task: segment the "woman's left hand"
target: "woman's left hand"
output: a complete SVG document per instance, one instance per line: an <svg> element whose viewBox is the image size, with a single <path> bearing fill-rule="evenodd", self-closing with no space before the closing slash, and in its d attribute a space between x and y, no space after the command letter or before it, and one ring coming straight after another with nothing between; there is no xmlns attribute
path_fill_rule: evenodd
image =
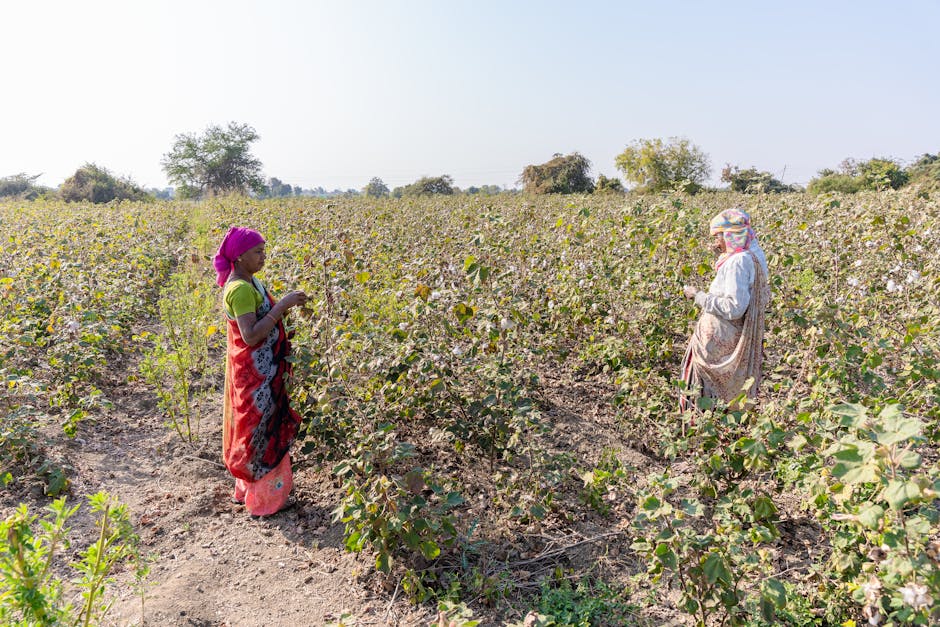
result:
<svg viewBox="0 0 940 627"><path fill-rule="evenodd" d="M683 288L683 292L685 297L690 299L694 299L699 290L696 288L691 286L685 285Z"/></svg>

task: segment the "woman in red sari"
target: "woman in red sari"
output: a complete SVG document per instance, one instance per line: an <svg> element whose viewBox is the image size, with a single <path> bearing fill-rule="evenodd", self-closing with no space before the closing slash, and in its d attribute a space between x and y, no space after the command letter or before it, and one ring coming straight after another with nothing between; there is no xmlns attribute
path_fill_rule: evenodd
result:
<svg viewBox="0 0 940 627"><path fill-rule="evenodd" d="M281 318L291 307L302 305L308 300L302 291L293 291L277 302L254 275L263 267L265 260L265 240L257 231L234 226L227 233L214 260L218 285L223 288L223 299L227 322L227 349L223 425L223 456L226 467L236 480L234 499L245 504L250 515L263 516L274 514L287 504L292 485L292 475L288 449L298 433L300 417L290 406L285 384L290 366L287 360L291 347Z"/></svg>

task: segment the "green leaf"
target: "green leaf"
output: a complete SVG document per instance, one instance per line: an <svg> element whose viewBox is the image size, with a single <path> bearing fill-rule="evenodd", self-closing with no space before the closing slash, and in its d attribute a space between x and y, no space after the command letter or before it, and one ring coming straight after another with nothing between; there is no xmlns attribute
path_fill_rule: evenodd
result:
<svg viewBox="0 0 940 627"><path fill-rule="evenodd" d="M883 492L883 497L894 510L901 510L909 502L919 497L921 491L919 486L912 481L908 481L890 480Z"/></svg>
<svg viewBox="0 0 940 627"><path fill-rule="evenodd" d="M879 527L885 512L884 508L879 505L872 504L858 513L858 521L866 528L873 530L877 530Z"/></svg>
<svg viewBox="0 0 940 627"><path fill-rule="evenodd" d="M773 623L775 616L774 604L772 600L763 595L761 595L759 603L761 618L768 623Z"/></svg>
<svg viewBox="0 0 940 627"><path fill-rule="evenodd" d="M360 284L364 284L369 281L371 277L371 273L367 271L363 271L356 274L354 278Z"/></svg>
<svg viewBox="0 0 940 627"><path fill-rule="evenodd" d="M682 499L680 502L680 509L688 515L694 517L701 517L705 512L703 505L698 501L694 499Z"/></svg>
<svg viewBox="0 0 940 627"><path fill-rule="evenodd" d="M906 519L905 528L909 538L916 540L926 538L933 534L934 528L929 519L922 515L913 515Z"/></svg>
<svg viewBox="0 0 940 627"><path fill-rule="evenodd" d="M401 535L406 544L410 549L414 550L419 548L421 540L419 535L413 531L407 531Z"/></svg>
<svg viewBox="0 0 940 627"><path fill-rule="evenodd" d="M897 461L904 469L915 469L920 467L921 463L921 456L909 450L903 450L897 456Z"/></svg>
<svg viewBox="0 0 940 627"><path fill-rule="evenodd" d="M389 572L390 568L390 557L385 551L380 551L376 558L376 562L375 567L377 571L385 573Z"/></svg>
<svg viewBox="0 0 940 627"><path fill-rule="evenodd" d="M354 532L346 537L345 544L346 548L351 552L358 552L362 547L364 540L359 532Z"/></svg>
<svg viewBox="0 0 940 627"><path fill-rule="evenodd" d="M875 483L879 481L881 475L878 466L871 464L866 464L852 469L844 473L841 477L844 483L848 484L865 483ZM838 477L834 468L833 475Z"/></svg>
<svg viewBox="0 0 940 627"><path fill-rule="evenodd" d="M859 467L864 461L857 447L853 447L847 448L843 448L836 451L832 456L838 461L833 468L833 476L840 479L850 471Z"/></svg>
<svg viewBox="0 0 940 627"><path fill-rule="evenodd" d="M639 553L643 554L649 552L652 548L651 544L644 540L636 540L631 545L631 549Z"/></svg>
<svg viewBox="0 0 940 627"><path fill-rule="evenodd" d="M68 489L70 483L63 469L55 467L50 470L46 476L46 486L45 493L49 496L54 497L58 496ZM4 481L4 485L9 482Z"/></svg>
<svg viewBox="0 0 940 627"><path fill-rule="evenodd" d="M731 574L726 565L722 557L716 552L710 552L703 561L702 568L708 582L713 584L719 581L726 584L730 583L731 579Z"/></svg>
<svg viewBox="0 0 940 627"><path fill-rule="evenodd" d="M804 448L808 443L807 438L802 435L797 434L788 441L787 444L788 448L789 448L795 452L798 452Z"/></svg>
<svg viewBox="0 0 940 627"><path fill-rule="evenodd" d="M453 311L461 324L464 324L474 316L476 309L464 303L459 303L453 307Z"/></svg>
<svg viewBox="0 0 940 627"><path fill-rule="evenodd" d="M829 409L831 413L842 418L841 424L844 426L849 426L858 428L862 427L867 420L867 408L859 404L844 403L832 406Z"/></svg>
<svg viewBox="0 0 940 627"><path fill-rule="evenodd" d="M774 517L777 513L778 509L770 498L766 496L760 496L754 500L752 507L757 521L763 520Z"/></svg>
<svg viewBox="0 0 940 627"><path fill-rule="evenodd" d="M762 593L765 597L772 601L773 605L779 609L783 609L786 605L786 590L784 584L778 580L771 578L764 581Z"/></svg>
<svg viewBox="0 0 940 627"><path fill-rule="evenodd" d="M922 425L917 419L909 418L898 418L888 420L884 422L883 431L877 434L877 439L879 443L886 446L890 446L904 441L910 439L914 439L919 437L921 433Z"/></svg>
<svg viewBox="0 0 940 627"><path fill-rule="evenodd" d="M439 546L433 540L426 540L420 544L421 552L426 559L434 559L439 556L441 551Z"/></svg>
<svg viewBox="0 0 940 627"><path fill-rule="evenodd" d="M677 560L675 554L668 544L661 543L656 546L654 553L661 563L667 567L673 569L677 568Z"/></svg>

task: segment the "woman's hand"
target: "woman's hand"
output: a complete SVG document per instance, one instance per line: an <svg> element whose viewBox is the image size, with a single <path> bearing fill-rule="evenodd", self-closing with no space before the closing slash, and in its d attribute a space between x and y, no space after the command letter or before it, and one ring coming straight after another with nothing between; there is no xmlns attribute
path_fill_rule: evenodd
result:
<svg viewBox="0 0 940 627"><path fill-rule="evenodd" d="M284 303L285 310L297 306L303 306L308 301L308 296L302 291L292 291L282 298L280 302Z"/></svg>
<svg viewBox="0 0 940 627"><path fill-rule="evenodd" d="M690 299L694 299L696 295L699 291L697 288L691 286L685 285L683 288L683 292L685 297Z"/></svg>

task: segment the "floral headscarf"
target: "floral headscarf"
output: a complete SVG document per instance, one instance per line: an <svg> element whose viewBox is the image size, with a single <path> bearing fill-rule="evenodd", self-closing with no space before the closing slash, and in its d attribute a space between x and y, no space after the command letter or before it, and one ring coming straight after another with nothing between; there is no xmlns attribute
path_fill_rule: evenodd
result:
<svg viewBox="0 0 940 627"><path fill-rule="evenodd" d="M226 234L214 259L214 266L217 272L217 282L220 287L224 286L233 268L234 261L243 253L265 242L263 236L255 230L241 227L232 227Z"/></svg>
<svg viewBox="0 0 940 627"><path fill-rule="evenodd" d="M750 216L740 208L731 208L723 211L710 220L710 235L722 234L725 242L725 251L720 256L716 263L716 269L720 267L728 258L734 254L748 249L756 236L750 224Z"/></svg>

